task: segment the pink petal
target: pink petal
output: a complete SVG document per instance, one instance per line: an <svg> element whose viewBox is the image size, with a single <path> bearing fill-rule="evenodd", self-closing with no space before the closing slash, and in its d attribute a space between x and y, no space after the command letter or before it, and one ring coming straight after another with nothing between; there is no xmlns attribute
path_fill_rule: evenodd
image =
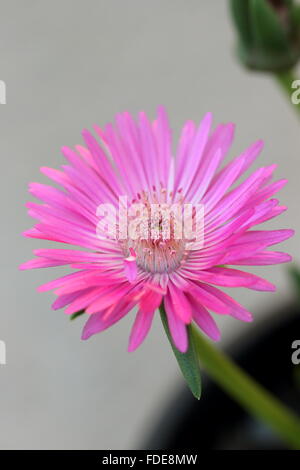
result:
<svg viewBox="0 0 300 470"><path fill-rule="evenodd" d="M272 252L264 251L256 254L250 257L246 257L241 259L238 259L231 263L237 265L258 265L256 266L265 265L270 265L291 262L292 258L289 254L281 252Z"/></svg>
<svg viewBox="0 0 300 470"><path fill-rule="evenodd" d="M161 292L158 292L154 290L149 290L149 288L141 298L139 305L140 305L140 310L143 312L155 311L160 305L162 301L162 296Z"/></svg>
<svg viewBox="0 0 300 470"><path fill-rule="evenodd" d="M191 322L192 318L192 311L188 300L185 294L179 289L171 283L169 283L169 291L170 301L172 304L174 314L178 316L183 322L187 324Z"/></svg>
<svg viewBox="0 0 300 470"><path fill-rule="evenodd" d="M90 316L83 329L82 335L81 339L85 340L93 335L102 331L108 328L117 322L122 318L134 307L134 302L129 302L126 298L125 300L117 304L108 317L105 310Z"/></svg>
<svg viewBox="0 0 300 470"><path fill-rule="evenodd" d="M131 247L130 252L130 256L124 259L124 269L125 275L129 282L133 282L136 280L138 272L136 260L136 255L133 249Z"/></svg>
<svg viewBox="0 0 300 470"><path fill-rule="evenodd" d="M204 270L200 271L198 275L199 280L213 284L225 287L245 287L256 290L275 291L276 287L271 283L253 274L246 272L241 271L234 269L218 267L213 267L206 271Z"/></svg>
<svg viewBox="0 0 300 470"><path fill-rule="evenodd" d="M211 113L207 113L204 117L200 124L194 139L192 146L188 155L185 161L185 164L181 172L177 174L177 178L175 182L175 186L178 190L181 187L187 191L190 185L194 175L195 171L198 167L201 161L203 154L204 149L207 142L208 137L212 121L212 117Z"/></svg>
<svg viewBox="0 0 300 470"><path fill-rule="evenodd" d="M194 300L192 296L188 296L191 303L193 312L193 319L204 333L214 341L219 341L221 336L220 332L214 320L210 314L203 306L196 302Z"/></svg>
<svg viewBox="0 0 300 470"><path fill-rule="evenodd" d="M122 284L111 287L107 286L102 293L102 295L90 304L86 309L86 314L94 314L98 312L106 309L112 305L118 302L130 291L130 286L127 282L126 284Z"/></svg>
<svg viewBox="0 0 300 470"><path fill-rule="evenodd" d="M155 310L151 312L147 312L139 310L137 314L131 331L128 348L128 351L131 352L138 348L145 338L150 330Z"/></svg>
<svg viewBox="0 0 300 470"><path fill-rule="evenodd" d="M209 293L214 297L220 301L229 311L228 313L233 317L242 321L248 322L252 321L252 317L251 313L247 311L244 307L228 295L216 288L212 286L208 285L202 285L202 288Z"/></svg>

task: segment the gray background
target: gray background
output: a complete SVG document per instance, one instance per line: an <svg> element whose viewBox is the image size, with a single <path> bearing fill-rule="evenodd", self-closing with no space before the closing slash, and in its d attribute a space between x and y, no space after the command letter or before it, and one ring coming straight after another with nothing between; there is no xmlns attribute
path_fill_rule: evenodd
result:
<svg viewBox="0 0 300 470"><path fill-rule="evenodd" d="M59 150L61 146L81 143L81 129L110 121L116 112L123 110L137 111L143 109L153 118L157 104L164 104L169 112L175 137L184 121L190 118L198 121L208 109L214 113L215 121L232 121L238 124L232 156L261 136L267 145L259 161L262 165L279 162L278 177L288 177L290 181L279 197L290 209L273 226L299 228L299 121L271 78L247 73L236 62L232 52L233 36L225 1L197 0L112 0L108 1L90 0L25 0L1 0L0 5L0 78L7 83L7 104L0 107L1 205L1 295L0 338L7 344L7 365L0 368L0 448L135 448L153 424L182 381L157 317L146 343L136 353L127 354L126 349L132 314L108 331L85 342L80 341L81 319L71 324L62 311L50 311L53 294L37 294L36 286L59 275L59 269L19 272L17 266L31 257L31 249L46 246L42 242L21 238L20 233L32 225L23 204L28 200L27 185L29 181L47 181L39 172L40 165L57 167L64 162ZM237 291L236 297L255 313L255 329L266 316L265 312L291 296L284 266L256 269L278 285L277 294ZM255 332L252 327L227 318L220 323L223 333L222 345L243 331ZM284 246L299 262L298 235Z"/></svg>

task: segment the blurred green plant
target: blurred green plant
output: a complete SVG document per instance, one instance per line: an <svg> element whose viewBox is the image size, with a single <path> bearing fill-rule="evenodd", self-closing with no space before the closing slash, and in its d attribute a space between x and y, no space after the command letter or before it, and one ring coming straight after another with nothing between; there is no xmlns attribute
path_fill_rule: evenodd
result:
<svg viewBox="0 0 300 470"><path fill-rule="evenodd" d="M171 334L169 330L167 318L164 306L162 302L160 309L161 318L164 328L181 371L186 381L188 386L193 394L195 398L200 399L201 395L201 378L199 366L199 362L192 334L191 333L191 329L188 328L189 343L189 347L187 353L182 353L177 349L173 343Z"/></svg>
<svg viewBox="0 0 300 470"><path fill-rule="evenodd" d="M295 66L300 57L300 5L296 4L294 0L230 0L230 7L234 24L238 33L238 40L237 53L240 60L244 65L251 69L276 73L287 70Z"/></svg>

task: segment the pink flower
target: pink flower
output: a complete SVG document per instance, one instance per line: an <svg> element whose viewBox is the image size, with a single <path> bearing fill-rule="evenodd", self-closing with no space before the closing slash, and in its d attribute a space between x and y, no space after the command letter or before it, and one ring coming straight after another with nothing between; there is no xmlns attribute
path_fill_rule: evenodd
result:
<svg viewBox="0 0 300 470"><path fill-rule="evenodd" d="M49 240L81 247L80 251L76 249L39 249L34 251L36 258L22 265L21 269L68 265L76 271L39 287L39 292L54 289L57 296L52 309L66 307L65 314L72 314L83 309L88 318L81 338L86 339L116 323L137 305L138 311L131 331L128 350L132 351L140 345L150 329L155 310L164 302L170 331L175 345L180 351L185 352L188 346L186 325L193 321L213 340L220 339L220 332L210 312L229 316L248 322L252 320L251 313L217 287L241 287L261 291L275 291L275 286L266 280L230 266L268 265L290 261L290 255L266 249L292 236L293 230L249 230L286 210L272 196L285 185L286 180L271 181L275 165L260 168L237 184L261 151L263 143L259 140L227 164L223 163L233 140L234 124L221 124L211 131L212 117L209 112L197 128L193 121L187 121L182 130L174 159L172 154L170 129L165 111L159 108L156 120L151 123L142 111L136 123L128 112L117 115L114 125L108 124L102 129L95 125L98 141L86 130L82 131L86 147L78 145L74 150L67 147L61 149L68 163L59 170L43 167L41 172L58 184L60 189L35 182L30 184L29 192L43 203L27 203L30 216L40 221L24 236ZM186 239L174 237L175 218L168 238L141 237L124 239L99 237L97 231L99 220L97 211L100 204L109 204L114 208L119 208L119 195L126 196L131 204L138 203L148 210L150 204L165 204L167 208L174 204L204 205L203 244L196 249L190 249Z"/></svg>

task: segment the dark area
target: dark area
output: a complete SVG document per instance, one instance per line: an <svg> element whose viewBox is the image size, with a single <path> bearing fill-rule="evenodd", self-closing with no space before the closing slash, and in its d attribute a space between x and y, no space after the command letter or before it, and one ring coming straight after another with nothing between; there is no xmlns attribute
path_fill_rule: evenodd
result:
<svg viewBox="0 0 300 470"><path fill-rule="evenodd" d="M285 444L266 426L245 413L241 407L233 401L217 386L203 375L203 393L200 401L196 401L185 387L176 395L163 415L148 440L142 447L146 449L233 449L237 450L286 449ZM293 352L292 345L293 341L300 338L300 307L296 304L286 306L275 314L258 329L258 333L243 336L234 344L227 349L228 354L246 371L292 409L300 415L300 365L293 365L291 358Z"/></svg>

